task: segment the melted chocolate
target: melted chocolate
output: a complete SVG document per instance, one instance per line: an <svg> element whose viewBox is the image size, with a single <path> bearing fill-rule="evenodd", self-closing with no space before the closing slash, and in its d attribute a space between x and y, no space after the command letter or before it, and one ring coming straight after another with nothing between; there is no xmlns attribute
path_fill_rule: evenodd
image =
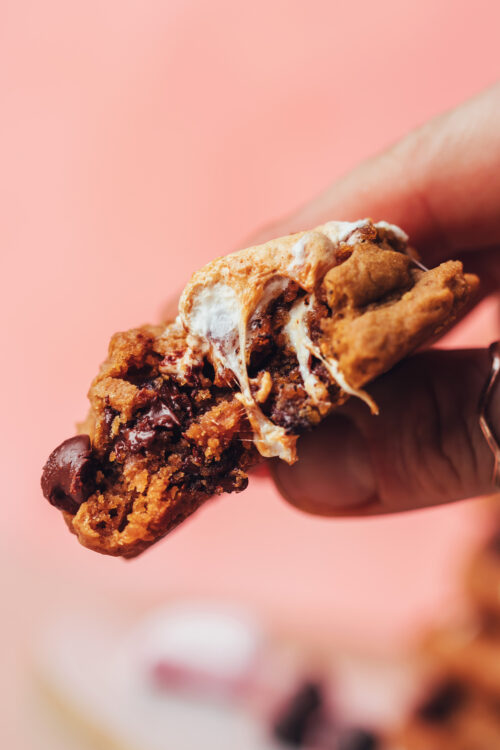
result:
<svg viewBox="0 0 500 750"><path fill-rule="evenodd" d="M142 450L150 448L157 441L163 442L178 438L182 429L186 428L193 416L192 404L188 396L182 392L174 382L169 380L163 382L159 388L153 383L144 383L142 393L144 398L150 398L148 406L137 413L132 424L125 426L120 432L114 446L118 456L122 457L126 453L136 453Z"/></svg>

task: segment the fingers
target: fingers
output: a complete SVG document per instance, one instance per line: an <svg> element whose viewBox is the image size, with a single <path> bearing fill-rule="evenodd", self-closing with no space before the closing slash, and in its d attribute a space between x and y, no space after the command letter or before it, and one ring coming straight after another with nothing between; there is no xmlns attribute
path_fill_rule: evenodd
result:
<svg viewBox="0 0 500 750"><path fill-rule="evenodd" d="M500 127L500 83L455 110L435 119L409 135L387 152L361 165L295 214L261 233L258 241L317 225L332 219L353 220L368 216L376 220L384 219L399 225L409 234L412 241L430 265L465 251L476 251L485 247L500 246Z"/></svg>
<svg viewBox="0 0 500 750"><path fill-rule="evenodd" d="M469 352L427 352L404 362L369 388L380 407L380 417L369 416L363 405L353 399L312 433L300 439L298 463L291 467L277 461L272 468L278 488L288 500L304 510L325 515L365 515L389 513L435 505L492 491L491 479L493 459L478 426L477 401L490 366L486 351ZM468 270L476 270L484 279L483 293L498 289L500 278L500 165L500 85L495 86L456 110L435 119L397 144L390 150L357 168L296 214L270 229L260 239L312 227L330 219L354 220L364 216L387 220L403 227L430 266L450 257L462 256ZM500 395L492 406L500 430Z"/></svg>
<svg viewBox="0 0 500 750"><path fill-rule="evenodd" d="M368 389L380 407L380 416L371 416L365 405L353 398L320 426L299 440L299 461L291 467L280 461L273 463L272 472L279 491L292 504L306 511L327 516L359 516L383 514L437 505L492 492L493 458L479 427L477 407L480 393L490 369L488 351L479 349L466 351L431 351L416 355L400 364ZM491 404L491 422L500 428L500 392L498 387Z"/></svg>

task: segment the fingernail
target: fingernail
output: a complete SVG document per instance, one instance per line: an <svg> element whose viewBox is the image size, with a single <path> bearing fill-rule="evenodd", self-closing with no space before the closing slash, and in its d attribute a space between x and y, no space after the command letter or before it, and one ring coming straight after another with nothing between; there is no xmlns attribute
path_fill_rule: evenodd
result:
<svg viewBox="0 0 500 750"><path fill-rule="evenodd" d="M333 415L312 431L299 439L297 464L290 466L279 460L273 463L272 472L278 489L285 499L294 505L308 512L323 515L334 515L340 512L347 512L373 502L376 498L376 482L367 444L360 430L352 420L342 415Z"/></svg>

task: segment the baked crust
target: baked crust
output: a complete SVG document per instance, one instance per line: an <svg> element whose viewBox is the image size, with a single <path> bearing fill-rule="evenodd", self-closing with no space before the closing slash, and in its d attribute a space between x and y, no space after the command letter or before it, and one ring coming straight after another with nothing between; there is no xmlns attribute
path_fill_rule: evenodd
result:
<svg viewBox="0 0 500 750"><path fill-rule="evenodd" d="M145 326L112 336L107 358L89 390L90 412L77 437L66 441L50 455L41 481L46 498L63 511L66 522L82 544L101 553L132 558L169 532L214 494L244 490L249 468L267 457L277 456L291 463L296 459L296 439L352 395L364 399L375 413L378 407L361 388L422 344L448 328L463 313L478 285L477 277L464 274L461 263L451 261L427 271L412 257L403 231L389 225L365 220L352 224L333 222L216 260L194 276L182 294L177 320L162 326Z"/></svg>

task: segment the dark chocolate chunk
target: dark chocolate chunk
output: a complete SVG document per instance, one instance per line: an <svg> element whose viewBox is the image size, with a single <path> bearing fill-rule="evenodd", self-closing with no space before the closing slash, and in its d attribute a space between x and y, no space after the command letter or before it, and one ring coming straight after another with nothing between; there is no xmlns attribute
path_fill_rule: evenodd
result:
<svg viewBox="0 0 500 750"><path fill-rule="evenodd" d="M180 426L180 421L170 405L158 397L154 401L147 415L147 418L153 429L163 428L170 429Z"/></svg>
<svg viewBox="0 0 500 750"><path fill-rule="evenodd" d="M337 743L335 746L336 750L376 750L379 745L379 741L377 737L373 732L358 728L342 731L338 738Z"/></svg>
<svg viewBox="0 0 500 750"><path fill-rule="evenodd" d="M163 382L159 390L159 397L162 403L170 408L183 427L193 419L193 411L191 401L187 394L182 392L173 380L169 380Z"/></svg>
<svg viewBox="0 0 500 750"><path fill-rule="evenodd" d="M296 747L303 745L314 724L318 720L323 701L321 686L316 683L308 682L299 688L273 726L273 733L275 737L285 744Z"/></svg>
<svg viewBox="0 0 500 750"><path fill-rule="evenodd" d="M115 445L116 452L120 455L125 447L133 454L145 448L149 448L153 443L156 437L156 431L150 428L146 420L141 420L136 427L123 429L120 433L120 436Z"/></svg>
<svg viewBox="0 0 500 750"><path fill-rule="evenodd" d="M154 378L153 369L150 364L145 364L140 367L132 365L129 367L127 373L120 375L122 379L139 387L143 387L144 383L151 382Z"/></svg>
<svg viewBox="0 0 500 750"><path fill-rule="evenodd" d="M82 503L87 499L94 489L95 483L96 464L92 456L91 442L88 435L79 435L64 441L51 453L43 469L41 483L43 493L50 503L61 510L75 514Z"/></svg>
<svg viewBox="0 0 500 750"><path fill-rule="evenodd" d="M450 680L439 685L427 700L422 703L416 710L416 716L423 721L432 724L446 722L457 711L462 707L467 698L467 692L465 687L460 683L456 681Z"/></svg>
<svg viewBox="0 0 500 750"><path fill-rule="evenodd" d="M129 424L121 430L115 444L115 449L119 457L128 452L135 453L151 447L156 440L167 440L171 437L178 437L182 428L192 419L192 405L188 396L180 391L177 385L172 381L164 381L159 388L153 381L143 384L142 396L150 401L146 408L138 411L135 418L135 423Z"/></svg>

